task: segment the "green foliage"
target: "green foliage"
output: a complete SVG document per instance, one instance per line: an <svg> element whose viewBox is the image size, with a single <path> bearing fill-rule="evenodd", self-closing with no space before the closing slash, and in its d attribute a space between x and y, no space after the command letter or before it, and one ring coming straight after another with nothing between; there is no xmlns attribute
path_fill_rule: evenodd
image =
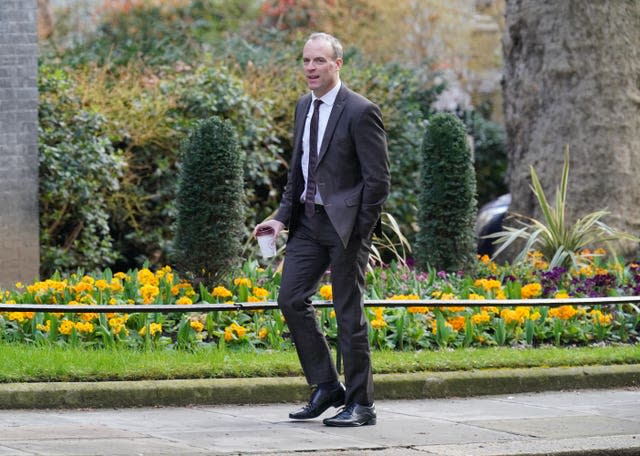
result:
<svg viewBox="0 0 640 456"><path fill-rule="evenodd" d="M183 145L183 160L181 168L177 196L177 212L176 233L174 245L176 262L179 268L188 272L194 277L201 279L208 284L212 284L216 278L234 268L239 262L240 244L244 219L243 161L239 151L237 136L230 122L216 117L212 117L204 121L200 122Z"/></svg>
<svg viewBox="0 0 640 456"><path fill-rule="evenodd" d="M130 7L113 5L102 12L101 19L93 33L82 36L54 36L52 46L45 48L45 52L50 53L60 59L63 64L75 66L94 62L100 66L125 66L132 62L142 62L146 65L171 65L180 62L196 60L207 43L219 42L225 33L237 29L248 20L257 17L256 3L251 0L197 0L183 5L162 4L158 1L147 1Z"/></svg>
<svg viewBox="0 0 640 456"><path fill-rule="evenodd" d="M39 110L40 209L41 273L48 276L56 270L80 267L92 270L105 267L117 259L118 253L114 248L109 226L108 198L110 193L118 190L124 164L123 157L105 134L105 119L99 114L86 111L74 92L69 75L62 70L43 65L39 70L40 105Z"/></svg>
<svg viewBox="0 0 640 456"><path fill-rule="evenodd" d="M170 248L171 226L176 217L175 196L179 144L196 122L214 115L229 119L238 133L241 153L245 159L244 174L250 206L241 225L244 233L275 210L281 197L293 148L291 136L295 100L306 91L300 63L300 53L305 37L285 36L280 33L254 30L249 34L232 33L223 41L215 28L223 24L204 24L219 13L237 25L246 19L233 14L247 10L249 2L241 0L218 5L218 0L203 1L182 7L168 5L137 7L127 14L106 13L97 32L85 36L71 48L58 47L57 53L43 52L43 60L73 66L70 81L85 110L103 118L102 131L122 153L126 163L119 178L119 187L106 201L107 221L105 237L114 239L111 243L119 258L114 265L119 269L135 268L148 259L153 267L167 263ZM386 125L392 173L392 192L385 207L409 242L413 242L416 230L417 182L420 146L428 107L442 87L433 84L432 75L416 72L405 67L373 63L352 47L346 51L342 78L349 87L364 94L380 105ZM70 261L59 266L68 270L86 263ZM390 225L383 228L390 239L396 237ZM58 112L59 117L69 116L78 109L73 108L69 113ZM394 253L381 251L386 262ZM164 30L162 39L153 38L158 30ZM203 8L203 16L197 16L194 8ZM192 20L196 17L204 23L197 25ZM89 60L98 64L80 66ZM184 53L178 47L189 46Z"/></svg>
<svg viewBox="0 0 640 456"><path fill-rule="evenodd" d="M564 153L564 163L560 186L556 188L555 207L549 204L534 167L530 167L533 192L545 220L539 220L519 214L514 214L515 220L521 228L506 226L504 231L492 234L487 237L496 239L496 243L503 244L494 252L494 257L498 255L515 241L520 239L526 242L514 262L521 262L526 259L529 252L536 250L541 252L543 256L549 263L550 268L561 266L567 267L571 266L578 267L585 263L584 257L580 255L580 251L588 247L605 244L613 251L611 242L625 240L640 242L639 238L606 225L602 220L609 212L601 210L590 213L578 219L572 224L567 221L565 214L566 210L569 168L570 159L568 146Z"/></svg>
<svg viewBox="0 0 640 456"><path fill-rule="evenodd" d="M431 267L451 272L461 270L469 271L475 263L476 254L475 249L474 228L476 212L476 182L464 125L455 115L448 113L442 113L432 116L424 138L420 186L421 190L419 220L420 229L415 250L417 263L423 268Z"/></svg>
<svg viewBox="0 0 640 456"><path fill-rule="evenodd" d="M243 348L232 350L222 350L215 347L202 347L194 351L162 350L130 350L123 348L97 350L93 348L61 346L43 346L1 343L0 354L3 360L3 368L0 372L0 383L23 382L138 380L154 380L184 378L232 378L300 376L302 373L295 350L261 350ZM372 354L374 373L433 372L465 371L475 369L582 366L587 365L612 365L635 364L640 354L640 345L627 345L576 347L561 348L548 346L536 348L495 348L444 350L423 350L402 352L386 350L374 350Z"/></svg>
<svg viewBox="0 0 640 456"><path fill-rule="evenodd" d="M274 120L270 114L270 98L258 100L250 96L245 89L242 80L221 63L216 63L209 65L200 65L191 72L181 75L175 82L175 91L177 98L176 111L188 126L199 120L215 115L230 120L238 133L239 143L244 162L244 178L247 183L246 195L251 208L247 214L246 226L253 226L258 219L263 220L268 214L260 211L260 207L275 207L278 201L275 197L277 193L273 182L279 174L285 172L283 162L279 156L281 149L280 140L275 133ZM269 97L273 94L264 94Z"/></svg>

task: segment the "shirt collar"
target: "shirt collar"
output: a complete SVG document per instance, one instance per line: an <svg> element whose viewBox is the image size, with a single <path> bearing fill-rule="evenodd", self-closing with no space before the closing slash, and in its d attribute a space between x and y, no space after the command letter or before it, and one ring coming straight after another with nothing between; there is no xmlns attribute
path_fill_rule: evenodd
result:
<svg viewBox="0 0 640 456"><path fill-rule="evenodd" d="M341 87L341 82L339 79L338 83L328 92L323 96L319 98L323 103L331 107L334 103L338 93ZM312 93L312 104L318 98Z"/></svg>

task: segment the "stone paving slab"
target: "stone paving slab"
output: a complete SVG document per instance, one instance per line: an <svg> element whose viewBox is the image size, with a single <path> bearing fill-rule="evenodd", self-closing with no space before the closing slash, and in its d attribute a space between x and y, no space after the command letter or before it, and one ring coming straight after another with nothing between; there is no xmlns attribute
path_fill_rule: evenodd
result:
<svg viewBox="0 0 640 456"><path fill-rule="evenodd" d="M540 456L544 455L565 456L640 455L640 388L548 392L463 398L377 401L378 425L359 428L332 428L322 425L321 418L299 422L288 420L287 415L297 404L242 405L64 410L0 410L0 456L91 455L240 455L342 456L361 455L384 456L402 455L417 456ZM335 412L331 409L324 416Z"/></svg>
<svg viewBox="0 0 640 456"><path fill-rule="evenodd" d="M478 443L420 447L415 449L419 453L410 453L416 456L428 456L432 455L445 456L554 456L637 456L640 452L640 435L620 436L557 439L540 439L533 442L527 441L512 441L493 443ZM340 456L346 456L343 452Z"/></svg>
<svg viewBox="0 0 640 456"><path fill-rule="evenodd" d="M574 437L597 435L604 436L626 434L640 434L640 422L636 421L621 420L604 416L579 416L572 420L568 420L566 416L555 417L516 419L490 420L464 421L467 425L475 425L484 429L521 434L533 437L544 438L554 438L561 439L569 436Z"/></svg>

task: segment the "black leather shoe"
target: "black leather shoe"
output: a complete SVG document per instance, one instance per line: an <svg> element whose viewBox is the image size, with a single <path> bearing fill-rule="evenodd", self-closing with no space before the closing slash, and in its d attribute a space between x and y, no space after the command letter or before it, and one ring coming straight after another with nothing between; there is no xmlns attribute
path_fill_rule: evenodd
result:
<svg viewBox="0 0 640 456"><path fill-rule="evenodd" d="M323 423L328 426L343 427L354 427L366 425L376 425L376 416L375 405L367 406L354 403L345 408L334 417L324 419Z"/></svg>
<svg viewBox="0 0 640 456"><path fill-rule="evenodd" d="M331 406L336 407L344 405L345 393L345 388L341 383L338 388L329 391L317 388L312 394L309 403L299 410L289 414L289 418L298 420L315 418L319 416Z"/></svg>

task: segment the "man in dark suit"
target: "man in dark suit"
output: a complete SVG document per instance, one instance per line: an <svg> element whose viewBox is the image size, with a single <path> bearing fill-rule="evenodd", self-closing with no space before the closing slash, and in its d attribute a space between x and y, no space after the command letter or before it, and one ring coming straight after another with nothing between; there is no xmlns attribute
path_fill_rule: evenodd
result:
<svg viewBox="0 0 640 456"><path fill-rule="evenodd" d="M363 298L365 275L373 232L379 224L382 206L389 193L390 179L385 132L379 107L349 89L340 81L339 72L343 63L342 45L335 37L324 33L313 33L303 48L304 75L311 92L301 97L296 105L293 138L294 150L288 174L288 181L278 210L273 218L255 226L254 235L263 228L270 228L277 234L288 226L289 232L278 304L286 319L307 381L316 387L307 406L289 415L293 420L315 418L331 407L345 406L338 414L323 421L328 426L354 426L376 424L367 319L364 311ZM333 300L338 326L338 338L344 361L345 386L341 384L326 340L320 328L310 299L328 267L331 271Z"/></svg>

